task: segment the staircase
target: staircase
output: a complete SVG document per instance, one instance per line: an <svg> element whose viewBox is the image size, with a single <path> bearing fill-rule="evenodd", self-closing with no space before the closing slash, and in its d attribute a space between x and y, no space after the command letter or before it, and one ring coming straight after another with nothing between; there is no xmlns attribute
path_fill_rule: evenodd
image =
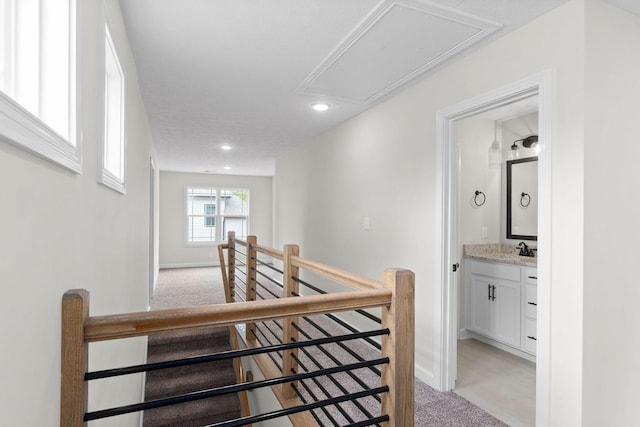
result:
<svg viewBox="0 0 640 427"><path fill-rule="evenodd" d="M145 401L153 400L236 383L235 371L231 359L187 366L151 371L146 375ZM144 414L144 427L159 427L163 426L182 427L201 426L241 417L240 399L236 393L186 403L148 410ZM227 327L187 330L160 334L150 335L148 341L148 363L172 360L230 350L229 331Z"/></svg>

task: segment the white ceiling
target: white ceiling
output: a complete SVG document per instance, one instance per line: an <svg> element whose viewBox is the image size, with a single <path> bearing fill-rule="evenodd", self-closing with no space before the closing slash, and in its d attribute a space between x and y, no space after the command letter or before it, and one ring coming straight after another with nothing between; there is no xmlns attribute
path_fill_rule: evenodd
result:
<svg viewBox="0 0 640 427"><path fill-rule="evenodd" d="M243 0L119 0L138 70L142 94L152 130L159 170L250 175L273 175L276 158L292 148L322 133L370 107L456 55L464 54L507 33L558 6L568 0ZM309 106L321 99L332 106L323 113L314 112ZM233 146L228 152L219 149L224 143ZM633 3L638 0L610 0Z"/></svg>

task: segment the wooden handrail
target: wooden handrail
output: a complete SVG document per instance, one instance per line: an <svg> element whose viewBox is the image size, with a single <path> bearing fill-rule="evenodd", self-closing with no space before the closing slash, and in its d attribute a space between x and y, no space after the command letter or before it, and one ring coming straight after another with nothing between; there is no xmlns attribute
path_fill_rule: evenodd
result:
<svg viewBox="0 0 640 427"><path fill-rule="evenodd" d="M256 244L255 247L256 251L272 257L281 260L283 260L284 256L284 252L285 251L279 250L265 246L264 245Z"/></svg>
<svg viewBox="0 0 640 427"><path fill-rule="evenodd" d="M202 306L178 309L170 309L91 317L85 323L85 342L93 342L147 335L151 333L165 331L206 326L227 326L252 321L274 320L289 316L297 316L329 313L376 307L391 304L391 291L383 289L363 293L356 291L321 295L303 296L295 298L242 302Z"/></svg>
<svg viewBox="0 0 640 427"><path fill-rule="evenodd" d="M293 256L290 258L292 266L305 269L314 273L322 277L327 278L353 288L361 290L380 289L382 286L381 282L351 273L341 269L303 258L299 256ZM242 246L251 247L258 252L268 255L279 260L284 260L285 252L262 245L251 243L253 242L236 239L234 241ZM223 247L228 248L228 244Z"/></svg>
<svg viewBox="0 0 640 427"><path fill-rule="evenodd" d="M292 265L296 267L308 270L321 276L356 289L367 291L383 288L380 282L357 275L343 270L306 259L300 257L294 256L291 260Z"/></svg>

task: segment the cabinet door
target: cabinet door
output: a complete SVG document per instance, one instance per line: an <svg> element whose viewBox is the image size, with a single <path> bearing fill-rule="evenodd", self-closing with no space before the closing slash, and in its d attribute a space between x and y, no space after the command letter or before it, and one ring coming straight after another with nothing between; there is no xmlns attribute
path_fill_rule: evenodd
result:
<svg viewBox="0 0 640 427"><path fill-rule="evenodd" d="M519 347L521 344L520 340L521 328L521 283L497 280L492 284L496 286L492 309L494 316L494 334L496 339L513 346Z"/></svg>
<svg viewBox="0 0 640 427"><path fill-rule="evenodd" d="M470 330L492 337L490 306L491 302L491 285L488 279L475 275L471 275L470 282L468 300L469 307L468 314L468 326Z"/></svg>

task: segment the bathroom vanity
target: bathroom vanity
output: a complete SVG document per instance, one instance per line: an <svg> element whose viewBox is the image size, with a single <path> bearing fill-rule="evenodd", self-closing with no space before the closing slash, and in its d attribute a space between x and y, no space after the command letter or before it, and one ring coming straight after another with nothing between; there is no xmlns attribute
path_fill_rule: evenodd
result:
<svg viewBox="0 0 640 427"><path fill-rule="evenodd" d="M535 360L537 333L536 328L537 320L537 277L536 258L520 256L514 250L514 245L495 244L491 245L464 245L465 269L466 329L471 335L491 344L530 360Z"/></svg>

